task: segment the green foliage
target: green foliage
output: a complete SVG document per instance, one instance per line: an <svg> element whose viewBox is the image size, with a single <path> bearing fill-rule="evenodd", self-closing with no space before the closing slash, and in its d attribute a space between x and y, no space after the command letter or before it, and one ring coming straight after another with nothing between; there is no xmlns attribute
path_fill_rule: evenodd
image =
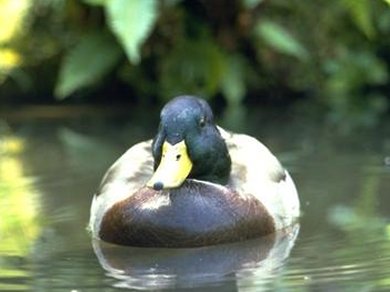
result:
<svg viewBox="0 0 390 292"><path fill-rule="evenodd" d="M169 99L173 96L186 93L197 94L206 97L212 96L221 91L230 105L238 105L244 98L246 89L245 84L245 65L243 60L240 56L230 55L223 52L212 40L202 40L200 41L188 41L179 45L166 56L162 62L160 74L161 86L161 90L165 99Z"/></svg>
<svg viewBox="0 0 390 292"><path fill-rule="evenodd" d="M263 20L256 24L255 32L264 42L264 43L270 46L277 51L284 54L290 55L302 60L306 60L308 56L308 52L300 42L290 33L282 26L272 21Z"/></svg>
<svg viewBox="0 0 390 292"><path fill-rule="evenodd" d="M375 35L375 30L372 18L372 9L371 0L343 0L345 5L346 5L347 9L351 15L353 20L360 29L367 37L371 38Z"/></svg>
<svg viewBox="0 0 390 292"><path fill-rule="evenodd" d="M384 95L371 93L362 96L361 91L364 86L378 86L386 84L389 79L389 75L386 66L375 56L365 51L357 51L352 53L346 54L338 60L329 60L324 63L326 69L330 76L324 89L328 98L328 104L333 108L331 118L338 122L345 117L353 118L357 123L368 125L374 125L378 122L377 119L387 108L388 104Z"/></svg>
<svg viewBox="0 0 390 292"><path fill-rule="evenodd" d="M105 5L108 18L108 22L109 26L124 48L129 60L135 64L140 62L140 47L148 36L149 35L157 17L157 0L109 0Z"/></svg>
<svg viewBox="0 0 390 292"><path fill-rule="evenodd" d="M245 96L246 92L245 75L245 68L246 64L241 57L237 55L238 56L226 56L226 62L225 69L221 81L221 90L231 106L237 107L242 101Z"/></svg>
<svg viewBox="0 0 390 292"><path fill-rule="evenodd" d="M243 0L243 3L244 7L249 8L247 9L252 9L254 8L264 1L265 0Z"/></svg>
<svg viewBox="0 0 390 292"><path fill-rule="evenodd" d="M94 5L101 6L105 5L107 1L111 1L109 0L82 0L86 3L90 5Z"/></svg>
<svg viewBox="0 0 390 292"><path fill-rule="evenodd" d="M55 90L55 95L61 99L66 97L80 89L97 83L103 77L110 72L117 63L121 55L120 47L115 42L109 35L102 33L94 32L83 37L67 54L63 60L60 70L58 79Z"/></svg>
<svg viewBox="0 0 390 292"><path fill-rule="evenodd" d="M28 92L35 86L22 88L21 84L46 84L45 96L54 89L57 98L64 98L89 87L110 86L111 81L127 85L132 94L130 98L157 100L163 101L177 94L198 94L210 99L221 95L230 106L236 106L244 102L248 95L259 102L277 97L279 102L289 103L292 97L306 97L329 112L330 120L339 123L352 117L364 124L375 124L390 108L389 86L390 49L390 1L356 0L328 1L274 0L235 0L226 5L219 1L143 0L35 0L19 37L15 36L7 46L24 58L19 67L12 70L0 82L3 88L17 87ZM58 78L54 84L52 71L45 76L33 73L48 64L60 64Z"/></svg>
<svg viewBox="0 0 390 292"><path fill-rule="evenodd" d="M224 69L224 56L218 47L212 41L187 41L180 44L165 57L162 61L160 76L161 84L161 89L165 98L168 99L175 95L187 93L197 94L205 96L210 96L216 94Z"/></svg>

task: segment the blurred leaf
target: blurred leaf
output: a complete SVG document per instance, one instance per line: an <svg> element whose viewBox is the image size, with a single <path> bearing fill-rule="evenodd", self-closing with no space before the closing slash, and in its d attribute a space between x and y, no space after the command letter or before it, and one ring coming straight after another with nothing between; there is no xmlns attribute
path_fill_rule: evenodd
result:
<svg viewBox="0 0 390 292"><path fill-rule="evenodd" d="M264 1L265 0L243 0L243 5L248 9L252 9L254 8Z"/></svg>
<svg viewBox="0 0 390 292"><path fill-rule="evenodd" d="M363 85L379 85L384 84L388 81L389 77L385 63L370 52L365 51L359 52L355 52L349 51L349 53L344 55L338 59L332 59L324 62L324 67L329 75L326 81L327 87L333 92L328 96L341 95L346 95L346 92L356 89L358 89Z"/></svg>
<svg viewBox="0 0 390 292"><path fill-rule="evenodd" d="M381 15L380 14L376 20L378 29L378 31L387 35L390 33L390 9L384 9L385 10ZM390 4L390 0L389 1L389 6ZM388 7L390 8L390 6Z"/></svg>
<svg viewBox="0 0 390 292"><path fill-rule="evenodd" d="M347 53L340 53L338 59L333 58L325 63L326 70L329 75L324 82L324 91L326 99L326 103L330 106L331 112L329 116L332 121L343 125L344 130L350 131L349 126L362 126L369 127L379 123L379 117L388 110L388 104L386 98L380 94L365 92L364 88L367 87L385 84L389 81L389 76L385 62L370 52L365 50L356 52L346 47ZM349 123L341 122L345 117Z"/></svg>
<svg viewBox="0 0 390 292"><path fill-rule="evenodd" d="M93 84L98 81L113 68L120 58L121 50L115 42L109 35L98 33L93 33L82 38L78 44L74 48L69 51L63 60L60 70L58 79L55 90L56 97L60 98L64 98L79 89Z"/></svg>
<svg viewBox="0 0 390 292"><path fill-rule="evenodd" d="M344 0L343 3L347 8L349 13L350 13L353 20L359 28L367 37L372 38L375 33L372 16L372 0Z"/></svg>
<svg viewBox="0 0 390 292"><path fill-rule="evenodd" d="M390 5L390 0L384 0L386 3Z"/></svg>
<svg viewBox="0 0 390 292"><path fill-rule="evenodd" d="M359 60L358 65L366 77L366 82L373 84L385 84L388 80L389 77L387 67L384 61L378 58L373 54L368 53L370 52L366 52L358 55L355 57ZM364 83L364 78L361 82Z"/></svg>
<svg viewBox="0 0 390 292"><path fill-rule="evenodd" d="M2 45L11 39L15 37L15 36L22 27L24 18L29 12L30 5L34 5L27 0L11 1L6 1L2 0L0 3L0 45Z"/></svg>
<svg viewBox="0 0 390 292"><path fill-rule="evenodd" d="M149 35L155 22L157 15L157 4L156 0L109 0L106 5L106 9L109 21L109 26L123 46L130 61L135 64L140 61L140 47Z"/></svg>
<svg viewBox="0 0 390 292"><path fill-rule="evenodd" d="M82 0L86 3L90 5L102 6L106 4L107 1L110 1L108 0Z"/></svg>
<svg viewBox="0 0 390 292"><path fill-rule="evenodd" d="M218 46L210 39L204 39L200 40L188 40L177 45L175 49L163 59L160 75L162 90L162 94L165 98L169 98L175 95L186 93L197 94L206 97L215 94L219 88L225 67L225 57Z"/></svg>
<svg viewBox="0 0 390 292"><path fill-rule="evenodd" d="M225 69L222 76L221 83L222 92L226 98L230 105L236 105L240 104L244 97L246 92L245 78L245 65L243 61L240 57L236 56L227 56L226 59L226 64Z"/></svg>
<svg viewBox="0 0 390 292"><path fill-rule="evenodd" d="M307 51L300 42L283 27L276 23L271 21L260 21L256 26L255 30L256 34L262 38L265 43L273 48L279 52L285 54L290 55L302 60L306 60L308 56L308 52Z"/></svg>

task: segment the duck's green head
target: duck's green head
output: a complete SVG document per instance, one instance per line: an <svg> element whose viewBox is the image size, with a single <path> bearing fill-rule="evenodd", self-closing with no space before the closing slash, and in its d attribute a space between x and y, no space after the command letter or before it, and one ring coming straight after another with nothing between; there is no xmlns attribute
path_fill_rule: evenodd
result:
<svg viewBox="0 0 390 292"><path fill-rule="evenodd" d="M216 126L214 123L213 114L207 102L199 98L191 96L179 96L167 103L161 112L161 119L158 132L153 141L152 148L154 159L154 164L155 172L147 185L157 190L179 187L183 183L186 178L194 178L216 183L225 184L229 177L231 166L231 162L227 147Z"/></svg>

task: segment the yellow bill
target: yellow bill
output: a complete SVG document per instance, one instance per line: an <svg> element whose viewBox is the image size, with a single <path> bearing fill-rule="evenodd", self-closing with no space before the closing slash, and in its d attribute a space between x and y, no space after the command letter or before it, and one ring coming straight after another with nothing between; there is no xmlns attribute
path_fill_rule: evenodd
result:
<svg viewBox="0 0 390 292"><path fill-rule="evenodd" d="M152 177L147 184L147 186L159 190L169 188L174 188L180 186L188 176L192 168L192 163L188 155L186 145L184 140L174 145L173 145L165 141L162 147L162 156L161 161L158 167Z"/></svg>

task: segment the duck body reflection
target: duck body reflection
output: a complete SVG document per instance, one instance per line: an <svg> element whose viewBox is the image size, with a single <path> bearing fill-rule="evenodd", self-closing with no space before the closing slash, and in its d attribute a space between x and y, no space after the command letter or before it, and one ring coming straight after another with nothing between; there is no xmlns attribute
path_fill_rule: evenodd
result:
<svg viewBox="0 0 390 292"><path fill-rule="evenodd" d="M120 246L104 242L96 239L92 241L94 251L102 267L107 271L107 275L113 279L112 286L116 287L140 289L185 288L192 287L221 286L238 287L242 285L247 285L252 281L256 281L257 288L263 280L265 284L276 275L288 257L299 232L299 224L290 227L261 238L235 243L204 247L175 249L169 248L145 248Z"/></svg>

